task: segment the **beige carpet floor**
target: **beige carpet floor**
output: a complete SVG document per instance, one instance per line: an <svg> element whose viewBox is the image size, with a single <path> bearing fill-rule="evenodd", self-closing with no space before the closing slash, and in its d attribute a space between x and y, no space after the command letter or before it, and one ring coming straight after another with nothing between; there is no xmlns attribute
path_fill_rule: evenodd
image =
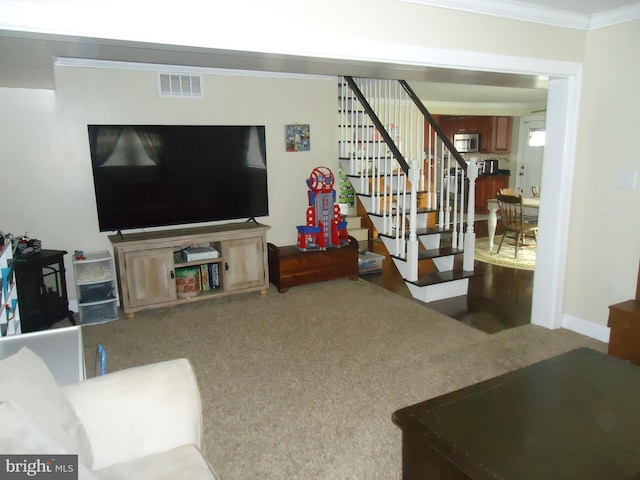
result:
<svg viewBox="0 0 640 480"><path fill-rule="evenodd" d="M401 475L401 434L390 418L395 410L581 346L606 351L606 345L566 330L552 331L530 325L488 335L365 281L339 280L294 288L280 295L272 285L267 296L252 294L139 313L133 321L124 319L83 328L88 372L93 372L96 344L101 343L106 347L108 371L184 356L193 361L200 385L204 417L204 453L222 480L259 479L363 479L399 479Z"/></svg>

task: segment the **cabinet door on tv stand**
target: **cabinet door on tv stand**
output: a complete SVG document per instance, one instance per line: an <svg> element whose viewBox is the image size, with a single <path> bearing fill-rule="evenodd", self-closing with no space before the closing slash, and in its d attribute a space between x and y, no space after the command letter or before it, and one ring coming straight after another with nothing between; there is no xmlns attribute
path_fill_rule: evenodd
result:
<svg viewBox="0 0 640 480"><path fill-rule="evenodd" d="M125 253L127 291L123 293L125 307L133 308L173 301L177 300L177 294L174 271L173 248L159 248L148 250L129 252Z"/></svg>
<svg viewBox="0 0 640 480"><path fill-rule="evenodd" d="M262 287L267 288L264 263L265 257L264 241L262 236L225 241L222 245L223 267L222 278L224 291L233 291L251 288Z"/></svg>

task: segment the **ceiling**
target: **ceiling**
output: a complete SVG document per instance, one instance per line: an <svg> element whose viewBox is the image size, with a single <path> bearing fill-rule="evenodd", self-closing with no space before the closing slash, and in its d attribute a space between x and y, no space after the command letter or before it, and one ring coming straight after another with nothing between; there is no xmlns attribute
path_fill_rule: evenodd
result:
<svg viewBox="0 0 640 480"><path fill-rule="evenodd" d="M172 65L185 69L192 67L274 72L315 75L347 75L378 78L406 79L424 101L441 108L458 105L512 106L522 112L544 109L546 103L547 79L531 76L432 68L420 66L344 61L339 60L211 49L102 39L3 30L0 22L0 87L13 87L54 89L53 59L57 57L95 61L124 62L128 65L141 63L145 64ZM633 0L530 0L526 2L499 0L398 0L489 14L494 14L487 9L498 2L501 16L510 11L517 17L522 8L541 13L540 20L578 15L580 19L599 17L631 7L640 7L640 2Z"/></svg>

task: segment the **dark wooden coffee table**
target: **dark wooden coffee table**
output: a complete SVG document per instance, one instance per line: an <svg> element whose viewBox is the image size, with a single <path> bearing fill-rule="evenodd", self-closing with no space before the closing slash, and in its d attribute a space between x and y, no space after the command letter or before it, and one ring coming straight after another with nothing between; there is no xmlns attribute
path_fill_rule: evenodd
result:
<svg viewBox="0 0 640 480"><path fill-rule="evenodd" d="M640 479L640 367L586 348L581 348L553 358L415 405L396 411L391 418L402 430L403 479L436 479L440 480L479 479L523 480L586 479Z"/></svg>

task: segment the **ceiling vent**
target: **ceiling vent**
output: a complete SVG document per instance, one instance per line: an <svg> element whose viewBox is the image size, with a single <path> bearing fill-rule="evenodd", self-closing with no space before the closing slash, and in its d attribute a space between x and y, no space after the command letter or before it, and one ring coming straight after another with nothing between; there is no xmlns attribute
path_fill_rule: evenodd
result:
<svg viewBox="0 0 640 480"><path fill-rule="evenodd" d="M202 98L202 75L169 73L159 73L158 75L159 83L158 81L159 95L162 97L179 97Z"/></svg>

